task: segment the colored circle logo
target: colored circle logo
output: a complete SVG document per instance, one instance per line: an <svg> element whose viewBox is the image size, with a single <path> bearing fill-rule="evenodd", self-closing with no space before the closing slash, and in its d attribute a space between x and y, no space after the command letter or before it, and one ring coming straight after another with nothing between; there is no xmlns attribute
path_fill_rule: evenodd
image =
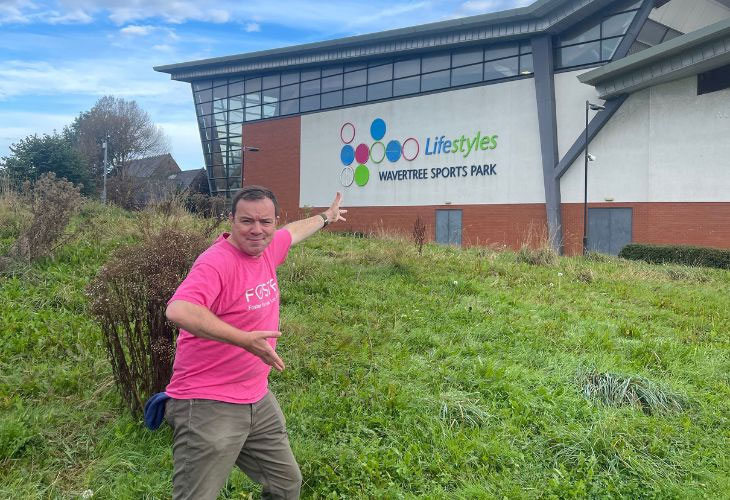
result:
<svg viewBox="0 0 730 500"><path fill-rule="evenodd" d="M354 178L354 172L352 167L345 167L342 171L340 177L341 184L346 187L350 186L353 182Z"/></svg>
<svg viewBox="0 0 730 500"><path fill-rule="evenodd" d="M381 140L384 136L386 131L386 126L385 121L380 118L376 118L371 124L370 131L372 138L377 141Z"/></svg>
<svg viewBox="0 0 730 500"><path fill-rule="evenodd" d="M410 161L414 160L418 155L420 147L416 139L411 137L405 140L402 146L402 155L405 160Z"/></svg>
<svg viewBox="0 0 730 500"><path fill-rule="evenodd" d="M359 144L355 150L355 157L356 161L360 164L365 164L369 157L369 147L365 144Z"/></svg>
<svg viewBox="0 0 730 500"><path fill-rule="evenodd" d="M354 174L354 179L356 184L361 187L365 186L369 180L369 169L363 164L361 164L356 167Z"/></svg>
<svg viewBox="0 0 730 500"><path fill-rule="evenodd" d="M341 151L340 156L343 165L348 166L354 161L355 157L355 152L353 148L349 144L342 147Z"/></svg>
<svg viewBox="0 0 730 500"><path fill-rule="evenodd" d="M401 156L401 143L397 140L392 140L388 142L388 143L385 149L385 154L390 162L395 162L399 160Z"/></svg>
<svg viewBox="0 0 730 500"><path fill-rule="evenodd" d="M355 129L354 125L348 122L344 124L341 128L340 135L343 142L347 144L351 143L354 139L355 135Z"/></svg>
<svg viewBox="0 0 730 500"><path fill-rule="evenodd" d="M370 150L370 158L374 163L378 164L382 162L385 157L386 153L384 143L377 141L371 145Z"/></svg>

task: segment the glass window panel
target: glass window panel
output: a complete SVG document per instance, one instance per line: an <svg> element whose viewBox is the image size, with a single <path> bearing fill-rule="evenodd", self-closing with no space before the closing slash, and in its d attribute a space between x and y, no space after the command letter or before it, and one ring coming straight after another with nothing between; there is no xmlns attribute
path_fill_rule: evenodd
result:
<svg viewBox="0 0 730 500"><path fill-rule="evenodd" d="M464 50L454 51L452 57L452 67L463 66L470 65L482 62L483 58L483 50L480 46L479 48L472 48Z"/></svg>
<svg viewBox="0 0 730 500"><path fill-rule="evenodd" d="M598 39L600 38L600 24L596 21L587 26L583 25L572 29L562 34L559 38L558 45L562 46L575 44Z"/></svg>
<svg viewBox="0 0 730 500"><path fill-rule="evenodd" d="M603 20L602 27L602 37L604 38L621 35L625 34L629 26L635 15L635 12L627 12L625 13L619 14Z"/></svg>
<svg viewBox="0 0 730 500"><path fill-rule="evenodd" d="M343 102L345 105L358 103L366 101L366 88L363 86L349 89L345 89L343 95Z"/></svg>
<svg viewBox="0 0 730 500"><path fill-rule="evenodd" d="M210 125L211 123L211 117L207 115L203 116L199 116L198 119L199 126L202 128Z"/></svg>
<svg viewBox="0 0 730 500"><path fill-rule="evenodd" d="M394 62L394 78L399 78L416 75L420 74L420 58L411 59L400 61Z"/></svg>
<svg viewBox="0 0 730 500"><path fill-rule="evenodd" d="M516 76L518 73L518 57L513 57L511 58L503 59L487 62L485 63L484 70L484 80L486 81Z"/></svg>
<svg viewBox="0 0 730 500"><path fill-rule="evenodd" d="M482 80L483 70L483 63L476 64L467 66L459 67L452 69L451 85L453 86L464 85L478 82Z"/></svg>
<svg viewBox="0 0 730 500"><path fill-rule="evenodd" d="M217 99L226 98L228 95L228 90L227 86L222 86L220 87L214 87L213 90L213 99Z"/></svg>
<svg viewBox="0 0 730 500"><path fill-rule="evenodd" d="M223 165L222 162L219 164L213 165L211 169L212 171L213 176L217 178L219 177L223 177L224 175Z"/></svg>
<svg viewBox="0 0 730 500"><path fill-rule="evenodd" d="M299 71L288 71L290 72L285 72L281 74L281 84L282 86L290 84L299 82Z"/></svg>
<svg viewBox="0 0 730 500"><path fill-rule="evenodd" d="M262 91L262 95L263 103L271 103L279 100L280 92L280 88L273 88Z"/></svg>
<svg viewBox="0 0 730 500"><path fill-rule="evenodd" d="M278 116L279 110L278 100L277 102L266 103L262 105L262 112L263 118L269 118L273 117Z"/></svg>
<svg viewBox="0 0 730 500"><path fill-rule="evenodd" d="M208 90L203 90L195 93L195 99L197 103L207 102L212 100L212 90L210 89L206 89Z"/></svg>
<svg viewBox="0 0 730 500"><path fill-rule="evenodd" d="M333 75L340 74L343 72L343 66L341 65L338 65L334 66L330 66L322 69L322 77L325 77Z"/></svg>
<svg viewBox="0 0 730 500"><path fill-rule="evenodd" d="M321 96L321 108L327 108L339 106L343 105L343 95L341 90L333 92L327 93L323 93Z"/></svg>
<svg viewBox="0 0 730 500"><path fill-rule="evenodd" d="M346 64L344 69L345 71L346 72L358 70L366 68L368 66L364 63L349 63L351 64Z"/></svg>
<svg viewBox="0 0 730 500"><path fill-rule="evenodd" d="M506 45L489 46L485 50L484 60L486 61L508 57L518 55L518 44L508 44Z"/></svg>
<svg viewBox="0 0 730 500"><path fill-rule="evenodd" d="M301 74L301 81L304 81L316 79L320 77L320 70L318 67L317 69L302 71Z"/></svg>
<svg viewBox="0 0 730 500"><path fill-rule="evenodd" d="M372 83L383 82L387 80L391 80L393 76L393 68L392 64L386 64L384 65L376 66L368 68L367 73L368 71L368 83Z"/></svg>
<svg viewBox="0 0 730 500"><path fill-rule="evenodd" d="M212 84L212 80L200 80L192 83L193 89L195 91L211 88Z"/></svg>
<svg viewBox="0 0 730 500"><path fill-rule="evenodd" d="M359 70L353 72L344 74L344 84L345 88L354 87L366 84L367 80L367 74L366 70Z"/></svg>
<svg viewBox="0 0 730 500"><path fill-rule="evenodd" d="M245 81L245 85L246 91L247 93L252 92L256 92L261 90L261 79L262 78L259 77L255 78L249 79Z"/></svg>
<svg viewBox="0 0 730 500"><path fill-rule="evenodd" d="M530 74L534 72L533 54L525 54L520 56L520 74Z"/></svg>
<svg viewBox="0 0 730 500"><path fill-rule="evenodd" d="M421 91L428 91L448 87L450 84L450 71L448 70L438 72L425 74L421 76L422 80L421 85Z"/></svg>
<svg viewBox="0 0 730 500"><path fill-rule="evenodd" d="M645 44L652 46L659 44L663 39L667 31L667 27L648 18L638 35L637 40Z"/></svg>
<svg viewBox="0 0 730 500"><path fill-rule="evenodd" d="M279 103L280 107L280 115L287 115L297 113L299 112L299 99L293 99L295 100L282 101Z"/></svg>
<svg viewBox="0 0 730 500"><path fill-rule="evenodd" d="M228 103L229 110L239 109L243 107L244 103L244 97L242 96L237 96L229 98Z"/></svg>
<svg viewBox="0 0 730 500"><path fill-rule="evenodd" d="M243 94L244 92L244 83L245 82L241 81L239 82L233 83L229 85L229 96L238 96Z"/></svg>
<svg viewBox="0 0 730 500"><path fill-rule="evenodd" d="M392 97L392 82L390 81L380 83L372 84L367 86L367 100L373 100L382 99Z"/></svg>
<svg viewBox="0 0 730 500"><path fill-rule="evenodd" d="M240 174L236 177L232 177L228 179L228 189L231 190L237 190L241 188L241 183Z"/></svg>
<svg viewBox="0 0 730 500"><path fill-rule="evenodd" d="M633 1L622 4L624 5L620 4L611 12L617 12L629 10L633 9L637 9L641 6L642 0L637 0L639 1Z"/></svg>
<svg viewBox="0 0 730 500"><path fill-rule="evenodd" d="M611 59L617 48L619 44L623 37L610 38L612 39L603 40L601 44L602 56L602 61L607 61Z"/></svg>
<svg viewBox="0 0 730 500"><path fill-rule="evenodd" d="M223 111L227 110L227 103L228 105L227 99L220 99L222 100L213 101L213 111L214 113Z"/></svg>
<svg viewBox="0 0 730 500"><path fill-rule="evenodd" d="M322 89L321 87L322 93L342 89L343 85L343 74L327 77L322 77Z"/></svg>
<svg viewBox="0 0 730 500"><path fill-rule="evenodd" d="M206 139L211 140L216 138L215 133L215 129L212 127L206 127L205 131L205 135ZM213 146L209 144L209 150Z"/></svg>
<svg viewBox="0 0 730 500"><path fill-rule="evenodd" d="M560 48L557 52L556 67L568 67L592 63L600 61L600 41Z"/></svg>
<svg viewBox="0 0 730 500"><path fill-rule="evenodd" d="M425 73L450 68L450 53L441 53L437 54L425 56L422 57L422 73Z"/></svg>
<svg viewBox="0 0 730 500"><path fill-rule="evenodd" d="M320 79L315 80L305 81L300 84L300 96L309 96L320 93Z"/></svg>
<svg viewBox="0 0 730 500"><path fill-rule="evenodd" d="M393 81L393 95L396 96L418 93L420 90L420 75L396 80Z"/></svg>
<svg viewBox="0 0 730 500"><path fill-rule="evenodd" d="M233 176L240 175L240 169L242 161L242 151L239 149L235 150L229 151L228 155L228 159L229 175Z"/></svg>
<svg viewBox="0 0 730 500"><path fill-rule="evenodd" d="M262 89L268 89L280 86L280 76L277 72L277 74L269 75L263 77L262 82Z"/></svg>
<svg viewBox="0 0 730 500"><path fill-rule="evenodd" d="M320 95L313 95L315 96L303 97L300 100L300 112L305 112L320 109Z"/></svg>
<svg viewBox="0 0 730 500"><path fill-rule="evenodd" d="M294 84L282 87L281 88L281 98L282 100L295 98L299 97L299 84Z"/></svg>
<svg viewBox="0 0 730 500"><path fill-rule="evenodd" d="M227 119L226 112L220 112L222 113L217 113L213 115L213 120L215 125L217 126L224 125L227 123Z"/></svg>
<svg viewBox="0 0 730 500"><path fill-rule="evenodd" d="M241 148L242 144L242 137L239 135L235 136L233 136L229 137L229 143L232 147L237 148Z"/></svg>
<svg viewBox="0 0 730 500"><path fill-rule="evenodd" d="M246 108L245 113L245 117L246 121L250 121L257 120L261 118L261 106L254 106L256 107L252 107Z"/></svg>
<svg viewBox="0 0 730 500"><path fill-rule="evenodd" d="M259 92L255 92L253 93L247 93L245 97L245 106L247 107L259 105L261 104L261 93Z"/></svg>
<svg viewBox="0 0 730 500"><path fill-rule="evenodd" d="M232 123L242 123L244 120L244 113L242 109L239 109L235 110L229 111L229 121Z"/></svg>
<svg viewBox="0 0 730 500"><path fill-rule="evenodd" d="M520 54L524 54L531 53L532 51L530 42L521 42L520 45Z"/></svg>
<svg viewBox="0 0 730 500"><path fill-rule="evenodd" d="M216 78L218 79L214 79L212 85L214 86L213 87L225 85L228 83L228 79L226 78Z"/></svg>

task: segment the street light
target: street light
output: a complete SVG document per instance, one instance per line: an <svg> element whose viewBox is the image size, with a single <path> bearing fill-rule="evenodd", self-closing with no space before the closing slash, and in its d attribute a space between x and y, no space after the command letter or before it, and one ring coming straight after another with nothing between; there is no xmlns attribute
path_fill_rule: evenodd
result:
<svg viewBox="0 0 730 500"><path fill-rule="evenodd" d="M110 137L107 133L106 139L103 143L102 146L104 150L103 169L103 189L101 197L101 201L105 204L107 199L106 178L107 174L107 158L108 142Z"/></svg>
<svg viewBox="0 0 730 500"><path fill-rule="evenodd" d="M584 214L583 249L583 255L586 255L587 251L588 236L587 233L587 186L588 162L597 159L594 155L589 154L588 149L588 126L589 110L598 111L605 110L604 106L592 103L586 100L585 105L585 133L584 166Z"/></svg>

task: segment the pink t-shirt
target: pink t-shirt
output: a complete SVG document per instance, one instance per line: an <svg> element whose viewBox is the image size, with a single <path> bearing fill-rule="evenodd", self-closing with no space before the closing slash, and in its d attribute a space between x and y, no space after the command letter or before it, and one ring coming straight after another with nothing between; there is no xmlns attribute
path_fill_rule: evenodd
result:
<svg viewBox="0 0 730 500"><path fill-rule="evenodd" d="M284 262L291 244L291 234L286 230L278 230L269 245L260 257L250 257L225 240L229 235L225 233L210 247L197 258L188 275L169 301L182 300L206 307L223 321L244 331L275 331L279 329L279 292L275 268ZM267 394L270 367L259 358L239 347L217 341L200 338L180 328L178 339L172 377L166 389L167 395L179 399L209 399L233 403L254 403ZM271 338L268 342L275 348L277 339Z"/></svg>

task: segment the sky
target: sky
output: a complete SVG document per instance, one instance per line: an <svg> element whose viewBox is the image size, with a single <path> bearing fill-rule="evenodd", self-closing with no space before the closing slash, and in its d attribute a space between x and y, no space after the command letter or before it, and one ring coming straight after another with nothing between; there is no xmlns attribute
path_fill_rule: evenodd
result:
<svg viewBox="0 0 730 500"><path fill-rule="evenodd" d="M319 41L510 9L531 4L535 0L366 0L344 0L337 2L317 0L262 0L205 2L188 0L0 0L0 157L10 155L9 146L29 135L59 132L82 112L90 110L101 96L110 95L135 101L166 134L172 155L183 170L200 168L204 165L189 82L172 81L168 74L155 72L152 67L214 57L225 56Z"/></svg>

